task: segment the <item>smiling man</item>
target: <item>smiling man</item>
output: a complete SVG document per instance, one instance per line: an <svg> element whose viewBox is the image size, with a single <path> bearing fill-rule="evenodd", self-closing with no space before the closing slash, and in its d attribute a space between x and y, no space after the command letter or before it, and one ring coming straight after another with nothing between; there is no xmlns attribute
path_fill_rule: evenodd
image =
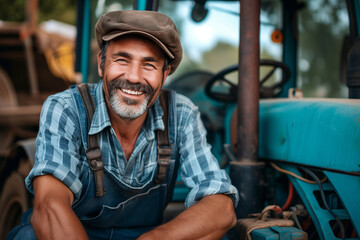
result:
<svg viewBox="0 0 360 240"><path fill-rule="evenodd" d="M84 98L76 87L49 97L43 107L37 141L36 163L26 180L27 188L33 193L35 198L33 211L29 211L21 225L10 233L8 239L193 239L220 239L236 222L234 207L237 203L238 195L236 188L232 186L226 172L220 169L206 142L206 133L197 108L190 100L172 91L163 91L162 87L167 77L175 71L182 58L182 49L179 36L175 26L171 19L165 15L155 12L127 10L107 13L98 20L95 29L96 38L100 50L98 54L98 70L101 81L97 84L88 84L89 93L95 106L94 114L87 115ZM163 218L164 211L171 198L178 171L190 191L185 202L187 209L171 221L164 223ZM95 148L91 147L90 140L95 136L98 144ZM168 139L163 147L163 136Z"/></svg>

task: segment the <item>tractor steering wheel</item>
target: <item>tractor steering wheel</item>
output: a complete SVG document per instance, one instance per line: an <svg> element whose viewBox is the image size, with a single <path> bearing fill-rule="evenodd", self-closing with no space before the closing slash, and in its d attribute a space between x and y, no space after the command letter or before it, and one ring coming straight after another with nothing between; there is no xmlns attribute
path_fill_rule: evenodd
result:
<svg viewBox="0 0 360 240"><path fill-rule="evenodd" d="M260 98L270 98L275 97L279 93L283 86L288 80L290 76L290 71L289 67L285 64L281 62L273 60L265 59L260 59L260 66L267 66L272 67L270 71L260 80ZM226 75L233 72L238 70L238 65L233 65L222 70L213 76L209 79L205 86L205 92L207 95L209 97L216 100L228 102L237 102L237 85L225 78L225 74ZM282 70L283 74L281 81L269 86L265 86L264 83L267 82L274 73L278 68ZM224 83L229 86L228 91L224 92L217 92L213 90L215 85Z"/></svg>

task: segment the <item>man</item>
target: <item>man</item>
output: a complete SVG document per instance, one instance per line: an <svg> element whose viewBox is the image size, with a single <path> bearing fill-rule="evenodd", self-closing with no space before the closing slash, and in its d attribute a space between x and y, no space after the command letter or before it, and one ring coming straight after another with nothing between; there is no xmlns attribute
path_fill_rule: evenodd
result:
<svg viewBox="0 0 360 240"><path fill-rule="evenodd" d="M89 85L91 94L94 98L96 109L88 132L86 115L78 90L73 88L48 98L43 107L37 141L36 163L26 180L27 188L34 193L35 197L31 223L19 230L17 235L34 230L37 239L220 239L236 222L234 207L237 202L237 191L231 184L225 172L219 169L216 159L211 154L197 108L186 98L173 92L169 94L169 110L161 107L158 97L167 77L175 71L182 58L182 50L178 33L174 24L170 18L162 14L155 12L128 10L107 13L99 19L95 27L96 38L100 49L98 56L98 71L102 81L95 85ZM187 209L168 223L162 224L162 215L172 191L171 185L176 177L178 165L182 179L191 190L186 200ZM94 175L85 156L89 146L87 135L97 135L101 151L104 168L103 181L106 193L101 196L96 196ZM172 148L170 164L163 182L155 181L158 173L157 154L158 142L156 138L157 131L169 128L169 135ZM168 110L169 123L164 122L161 117Z"/></svg>

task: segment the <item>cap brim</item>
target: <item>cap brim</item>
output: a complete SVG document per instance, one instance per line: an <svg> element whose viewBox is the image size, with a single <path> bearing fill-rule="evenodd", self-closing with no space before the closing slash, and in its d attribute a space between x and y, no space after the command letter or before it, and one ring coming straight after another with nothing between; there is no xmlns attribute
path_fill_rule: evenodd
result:
<svg viewBox="0 0 360 240"><path fill-rule="evenodd" d="M169 59L174 59L175 57L161 41L152 35L146 32L135 30L123 32L118 33L114 32L113 32L106 35L102 36L102 40L107 41L109 41L121 36L130 34L134 34L141 35L152 40L157 44L158 44L161 49L171 58Z"/></svg>

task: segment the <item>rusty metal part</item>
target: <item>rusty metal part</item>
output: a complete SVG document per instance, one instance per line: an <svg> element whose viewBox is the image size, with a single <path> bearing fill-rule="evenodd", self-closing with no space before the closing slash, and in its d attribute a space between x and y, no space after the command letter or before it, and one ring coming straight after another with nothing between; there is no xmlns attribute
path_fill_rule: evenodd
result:
<svg viewBox="0 0 360 240"><path fill-rule="evenodd" d="M26 58L28 74L29 77L30 91L33 96L39 94L38 78L35 63L35 59L32 47L33 45L32 41L31 36L28 36L24 41L25 54Z"/></svg>
<svg viewBox="0 0 360 240"><path fill-rule="evenodd" d="M259 40L260 18L260 0L240 0L241 7L240 12L241 19L240 26L239 67L238 102L238 119L237 127L238 131L237 140L237 161L244 161L253 162L257 161L258 136L259 100Z"/></svg>
<svg viewBox="0 0 360 240"><path fill-rule="evenodd" d="M9 77L7 73L0 67L0 108L6 107L17 106L18 104L15 91L12 85Z"/></svg>
<svg viewBox="0 0 360 240"><path fill-rule="evenodd" d="M26 21L28 29L32 35L35 31L37 26L38 18L38 0L28 0L26 4Z"/></svg>
<svg viewBox="0 0 360 240"><path fill-rule="evenodd" d="M0 108L0 126L14 127L31 126L37 126L39 122L40 114L42 105L34 105L30 106L24 106L10 107L6 107Z"/></svg>
<svg viewBox="0 0 360 240"><path fill-rule="evenodd" d="M24 45L26 61L29 81L30 88L30 92L33 96L39 94L38 78L35 64L35 60L33 46L33 41L32 37L35 33L37 27L38 13L37 8L38 10L38 0L28 0L26 8L26 22L25 26L20 31L20 37L22 40Z"/></svg>
<svg viewBox="0 0 360 240"><path fill-rule="evenodd" d="M264 181L265 163L257 161L259 109L259 43L260 9L260 0L240 0L241 6L240 12L241 18L240 28L239 67L238 102L238 120L236 125L237 133L237 157L236 161L230 163L229 174L232 182L239 192L239 201L238 206L235 210L238 219L247 217L248 214L258 212L263 208L264 200Z"/></svg>

